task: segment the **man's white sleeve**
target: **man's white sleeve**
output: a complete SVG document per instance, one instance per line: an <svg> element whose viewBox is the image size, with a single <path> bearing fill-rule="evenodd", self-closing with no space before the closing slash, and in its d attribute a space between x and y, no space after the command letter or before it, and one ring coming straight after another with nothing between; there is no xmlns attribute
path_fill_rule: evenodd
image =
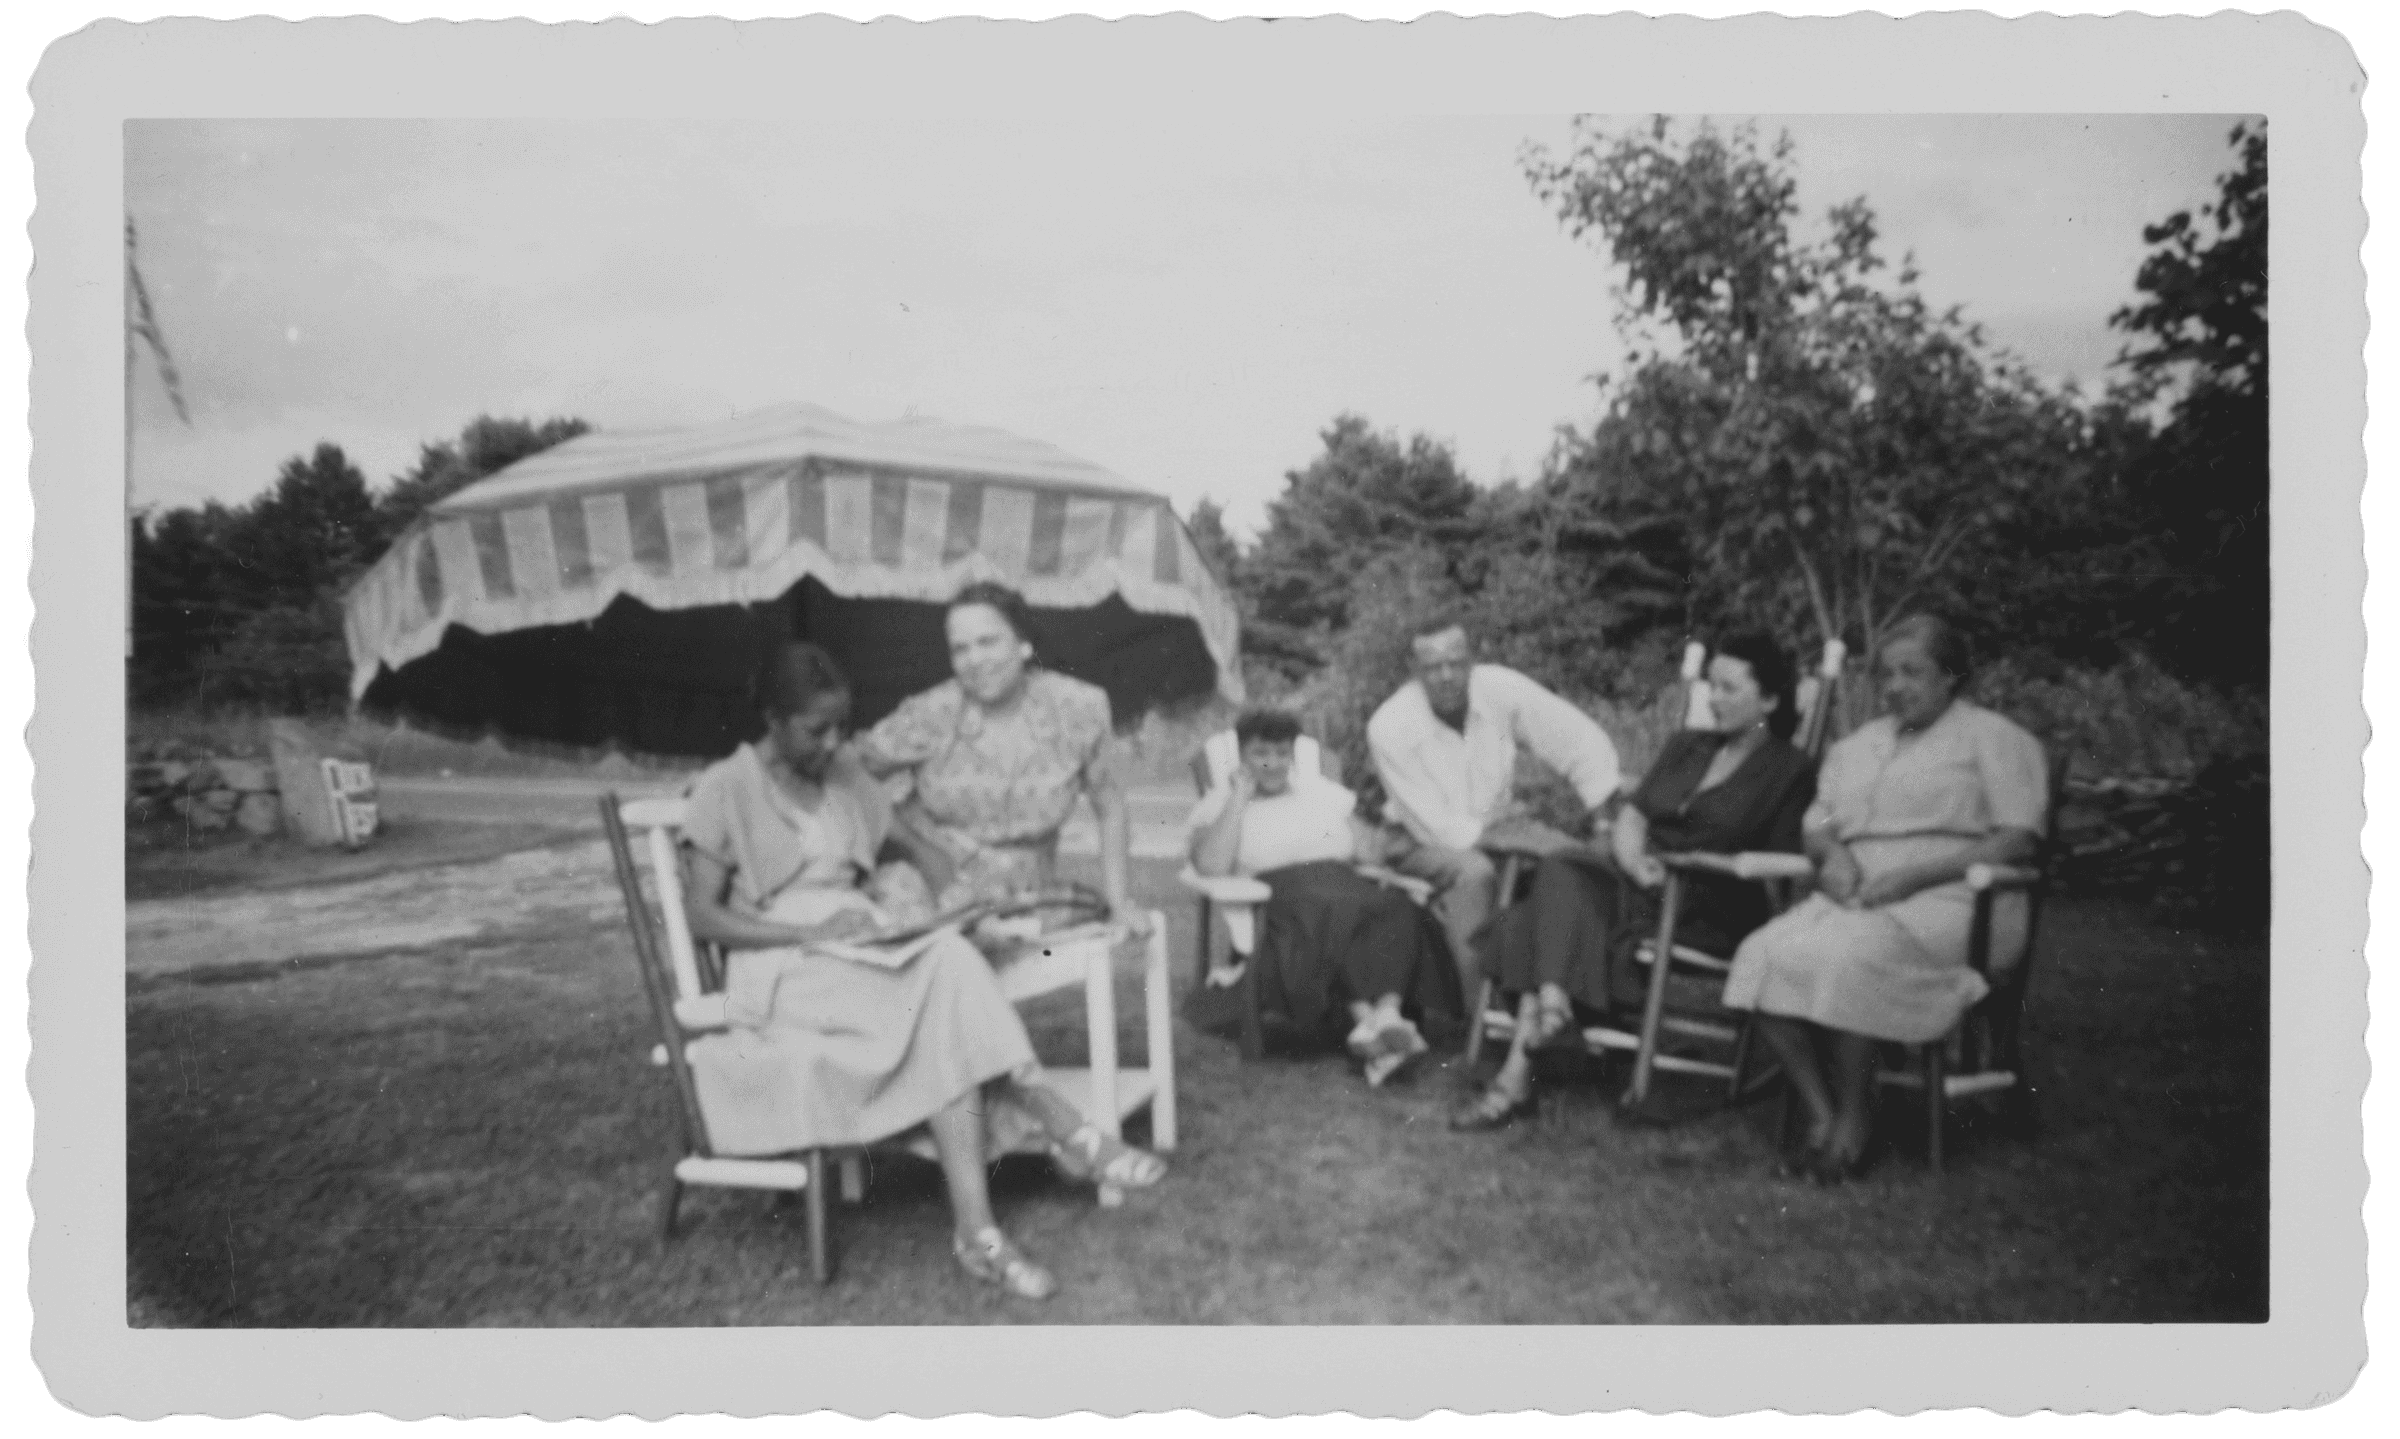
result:
<svg viewBox="0 0 2400 1439"><path fill-rule="evenodd" d="M1518 740L1572 784L1587 809L1597 810L1617 793L1622 777L1618 756L1612 741L1598 723L1573 705L1524 675L1508 670L1502 685Z"/></svg>

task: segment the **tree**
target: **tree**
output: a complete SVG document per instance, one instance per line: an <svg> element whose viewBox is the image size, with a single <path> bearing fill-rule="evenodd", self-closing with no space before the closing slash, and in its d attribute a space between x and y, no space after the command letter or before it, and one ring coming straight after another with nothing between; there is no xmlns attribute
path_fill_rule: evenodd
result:
<svg viewBox="0 0 2400 1439"><path fill-rule="evenodd" d="M1453 556L1472 550L1477 490L1458 468L1450 448L1420 434L1403 443L1394 432L1376 432L1363 417L1345 414L1321 434L1325 450L1304 469L1287 473L1285 491L1268 506L1267 524L1240 566L1240 587L1251 652L1270 664L1307 670L1322 661L1322 636L1349 624L1353 582L1374 556L1412 545L1424 545Z"/></svg>
<svg viewBox="0 0 2400 1439"><path fill-rule="evenodd" d="M529 420L479 416L464 427L458 438L422 445L417 463L395 479L378 504L385 544L398 537L430 506L483 477L589 431L592 426L578 418L553 418L537 424Z"/></svg>
<svg viewBox="0 0 2400 1439"><path fill-rule="evenodd" d="M226 537L231 557L246 572L258 597L269 602L315 596L349 582L378 553L379 527L364 475L337 444L320 443L308 459L287 459L272 490L243 511Z"/></svg>
<svg viewBox="0 0 2400 1439"><path fill-rule="evenodd" d="M1202 558L1218 581L1231 593L1238 583L1242 560L1239 548L1225 527L1223 507L1213 499L1202 499L1194 507L1185 524Z"/></svg>
<svg viewBox="0 0 2400 1439"><path fill-rule="evenodd" d="M269 491L236 509L217 504L136 517L133 554L135 651L128 680L136 703L250 704L295 710L339 704L348 676L341 613L342 592L428 505L491 472L589 429L581 420L521 421L480 418L465 427L458 441L425 446L416 465L379 498L339 446L328 442L286 461Z"/></svg>
<svg viewBox="0 0 2400 1439"><path fill-rule="evenodd" d="M2111 324L2133 338L2118 359L2134 376L2137 396L2175 394L2169 418L2130 475L2134 501L2155 537L2159 575L2146 593L2162 658L2188 676L2247 687L2264 686L2267 670L2269 482L2267 271L2268 241L2267 146L2263 124L2245 122L2229 133L2237 167L2218 176L2218 198L2196 218L2185 210L2143 230L2152 247L2135 278L2143 299L2112 314Z"/></svg>
<svg viewBox="0 0 2400 1439"><path fill-rule="evenodd" d="M1987 345L1956 308L1937 312L1918 293L1911 263L1884 281L1873 212L1862 197L1831 208L1822 239L1800 239L1789 139L1762 146L1755 127L1679 129L1663 118L1619 134L1579 120L1575 146L1563 159L1532 146L1523 159L1529 182L1574 235L1602 240L1618 269L1618 325L1632 353L1599 426L1555 455L1549 483L1593 520L1631 540L1654 568L1681 550L1694 621L1767 623L1795 637L1809 629L1870 649L1884 628L1913 608L1955 603L1979 571L2001 563L1995 537L2035 491L2077 465L2086 416Z"/></svg>

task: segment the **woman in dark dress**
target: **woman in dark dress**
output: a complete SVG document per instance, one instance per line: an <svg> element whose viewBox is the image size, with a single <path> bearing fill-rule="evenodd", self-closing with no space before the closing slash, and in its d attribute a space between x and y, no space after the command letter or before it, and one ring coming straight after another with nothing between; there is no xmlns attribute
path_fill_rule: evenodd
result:
<svg viewBox="0 0 2400 1439"><path fill-rule="evenodd" d="M1486 933L1487 971L1519 999L1514 1039L1507 1058L1485 1092L1451 1119L1462 1130L1497 1130L1530 1110L1532 1091L1530 1052L1576 1024L1576 1011L1618 1012L1640 1002L1644 982L1634 949L1658 924L1658 893L1666 872L1659 853L1800 850L1801 821L1815 791L1812 765L1788 740L1797 725L1796 676L1788 656L1767 636L1746 633L1724 641L1710 661L1708 676L1716 729L1681 731L1669 743L1615 821L1609 854L1581 848L1548 856L1538 866L1528 900L1504 912ZM1678 923L1679 942L1723 954L1771 916L1759 885L1727 876L1687 875Z"/></svg>

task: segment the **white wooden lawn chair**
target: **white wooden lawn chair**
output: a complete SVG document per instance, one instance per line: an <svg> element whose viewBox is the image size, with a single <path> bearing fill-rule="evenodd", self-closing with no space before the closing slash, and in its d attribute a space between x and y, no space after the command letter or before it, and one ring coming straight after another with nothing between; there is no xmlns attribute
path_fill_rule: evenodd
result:
<svg viewBox="0 0 2400 1439"><path fill-rule="evenodd" d="M662 1236L672 1239L683 1188L691 1185L799 1192L806 1203L813 1273L820 1284L830 1280L823 1149L792 1156L727 1156L714 1151L690 1067L690 1042L727 1028L722 957L694 940L686 918L679 841L686 808L682 798L621 800L614 793L601 796L600 811L632 929L636 958L663 1034L650 1059L673 1073L683 1139L663 1196ZM1117 1055L1113 928L1100 923L1065 929L998 971L1003 993L1017 1003L1079 984L1084 988L1091 1064L1083 1068L1044 1068L1045 1082L1112 1137L1121 1137L1124 1119L1148 1106L1153 1148L1170 1152L1176 1145L1174 1065L1164 918L1153 913L1144 977L1149 1068L1125 1069ZM857 1204L864 1196L865 1168L860 1150L838 1154L844 1200ZM629 835L643 831L648 866L656 891L656 914L644 889ZM930 1137L919 1129L892 1141L928 1159L935 1157ZM1099 1201L1108 1207L1122 1202L1121 1189L1103 1184Z"/></svg>

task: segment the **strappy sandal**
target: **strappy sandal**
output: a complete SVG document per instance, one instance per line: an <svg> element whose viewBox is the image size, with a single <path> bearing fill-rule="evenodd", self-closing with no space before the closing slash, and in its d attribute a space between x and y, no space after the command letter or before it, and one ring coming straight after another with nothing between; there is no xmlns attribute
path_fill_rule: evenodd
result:
<svg viewBox="0 0 2400 1439"><path fill-rule="evenodd" d="M1523 1094L1513 1096L1494 1084L1486 1088L1477 1100L1453 1113L1448 1126L1457 1132L1490 1132L1504 1128L1533 1113L1537 1104L1531 1087Z"/></svg>
<svg viewBox="0 0 2400 1439"><path fill-rule="evenodd" d="M986 1227L970 1238L953 1234L953 1252L962 1268L971 1276L983 1282L995 1284L1015 1296L1035 1300L1048 1299L1058 1287L1055 1277L1045 1268L1031 1260L996 1227Z"/></svg>
<svg viewBox="0 0 2400 1439"><path fill-rule="evenodd" d="M1528 1048L1541 1048L1549 1045L1574 1029L1575 1023L1572 1000L1562 995L1554 1001L1546 994L1537 999L1537 1008L1532 1031L1527 1037Z"/></svg>
<svg viewBox="0 0 2400 1439"><path fill-rule="evenodd" d="M1073 1178L1105 1187L1128 1188L1148 1188L1162 1180L1168 1165L1156 1155L1128 1145L1103 1133L1097 1125L1086 1124L1064 1141L1053 1141L1051 1152L1056 1163Z"/></svg>

